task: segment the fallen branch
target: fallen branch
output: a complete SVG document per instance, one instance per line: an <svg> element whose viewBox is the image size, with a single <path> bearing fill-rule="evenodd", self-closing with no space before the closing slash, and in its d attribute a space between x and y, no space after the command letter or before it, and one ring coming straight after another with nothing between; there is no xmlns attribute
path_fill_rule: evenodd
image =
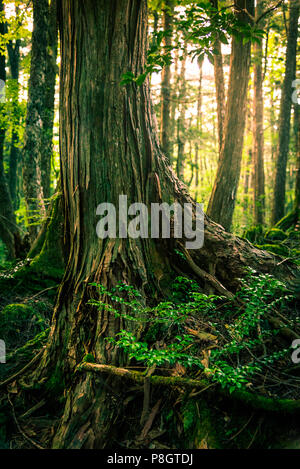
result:
<svg viewBox="0 0 300 469"><path fill-rule="evenodd" d="M274 399L258 395L256 395L244 390L236 390L231 393L223 389L219 389L218 391L228 397L233 398L253 408L271 412L285 412L287 413L300 412L300 400L278 399ZM81 371L98 374L107 374L122 378L128 379L136 383L144 385L145 375L138 371L129 370L124 368L119 368L109 365L86 363L82 363L77 367L76 371L80 372ZM148 377L148 378L152 385L157 386L165 386L163 387L176 386L187 388L198 389L212 393L211 389L211 383L204 379L200 380L178 377L169 377L153 375Z"/></svg>

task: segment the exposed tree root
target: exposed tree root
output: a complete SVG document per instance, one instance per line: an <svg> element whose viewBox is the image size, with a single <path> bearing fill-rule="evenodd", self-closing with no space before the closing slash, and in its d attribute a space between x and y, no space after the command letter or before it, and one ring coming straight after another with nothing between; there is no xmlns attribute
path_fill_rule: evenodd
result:
<svg viewBox="0 0 300 469"><path fill-rule="evenodd" d="M1 383L0 384L0 389L10 384L16 380L18 378L19 378L31 369L40 359L45 350L43 348L25 367L10 377L6 380Z"/></svg>
<svg viewBox="0 0 300 469"><path fill-rule="evenodd" d="M12 410L13 418L18 430L25 440L28 442L37 449L41 450L46 449L44 448L33 440L24 432L19 423L15 412L14 406L10 398L9 393L8 395L8 400L11 406Z"/></svg>

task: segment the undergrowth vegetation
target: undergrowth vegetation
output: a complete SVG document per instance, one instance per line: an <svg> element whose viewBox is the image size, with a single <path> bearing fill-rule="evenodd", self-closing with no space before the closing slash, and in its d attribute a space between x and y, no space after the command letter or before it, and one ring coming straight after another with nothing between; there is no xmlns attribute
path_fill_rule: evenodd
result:
<svg viewBox="0 0 300 469"><path fill-rule="evenodd" d="M297 300L293 291L287 289L284 284L267 274L259 275L252 271L241 282L241 287L232 301L219 296L204 294L194 280L178 276L172 287L172 293L170 298L154 307L145 307L140 293L129 285L119 284L109 292L103 285L92 284L97 288L100 298L89 302L100 309L104 308L115 314L124 326L116 336L106 340L126 353L131 366L144 366L145 370L161 374L170 373L183 376L194 377L202 375L230 392L243 388L274 398L299 398L299 378L288 375L291 367L292 343L280 333L287 329L297 332L300 328L300 321L297 311ZM278 319L279 327L274 327L274 316Z"/></svg>

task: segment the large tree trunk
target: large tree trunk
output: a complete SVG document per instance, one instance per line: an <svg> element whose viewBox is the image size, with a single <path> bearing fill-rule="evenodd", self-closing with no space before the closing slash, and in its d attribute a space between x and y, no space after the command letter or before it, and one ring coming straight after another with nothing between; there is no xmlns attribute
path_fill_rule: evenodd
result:
<svg viewBox="0 0 300 469"><path fill-rule="evenodd" d="M92 354L97 363L123 365L122 357L104 338L116 334L122 327L132 331L132 325L105 309L100 312L87 302L98 295L90 283L98 282L110 289L121 281L139 290L145 303L149 297L153 302L167 290L174 270L196 275L204 289L207 283L220 293L230 296L228 289L235 290L247 265L264 272L274 271L275 257L268 253L255 249L248 243L226 233L222 227L206 219L204 248L198 251L185 251L182 240L120 239L98 239L96 235L96 207L104 201L119 206L119 194L127 195L129 205L135 202L170 202L176 200L180 203L192 202L186 190L170 169L167 158L160 151L153 115L148 81L138 88L135 84L120 87L120 76L129 70L137 76L143 71L147 49L147 3L140 0L118 0L114 2L103 0L63 0L60 17L61 31L61 91L60 95L62 184L64 204L66 249L68 256L66 271L58 296L49 341L41 363L33 377L52 376L49 385L70 386L63 418L53 443L54 448L96 448L113 447L120 436L126 417L122 401L126 387L119 378L99 378L88 371L74 374L74 370L87 354ZM287 266L278 259L277 276L287 279L290 274ZM174 248L185 254L185 260L175 254ZM215 276L205 273L215 271Z"/></svg>
<svg viewBox="0 0 300 469"><path fill-rule="evenodd" d="M265 185L264 162L264 108L263 85L263 42L254 44L254 105L253 128L253 155L254 177L254 223L258 225L264 225L265 207ZM259 18L263 11L264 0L260 0L257 4L256 11L256 18Z"/></svg>
<svg viewBox="0 0 300 469"><path fill-rule="evenodd" d="M299 0L290 0L289 5L290 16L287 47L286 54L285 75L282 88L280 115L279 132L279 146L276 164L275 182L273 203L272 212L272 223L275 224L284 216L285 212L286 171L288 158L290 137L292 94L293 92L292 83L295 78L296 68L296 57L298 30L298 22L300 10Z"/></svg>
<svg viewBox="0 0 300 469"><path fill-rule="evenodd" d="M171 137L172 139L171 109L171 97L172 93L171 84L171 65L166 65L163 69L162 73L161 92L161 146L164 153L168 158L171 163L172 150ZM163 27L165 32L169 33L164 39L164 45L167 49L171 48L172 44L173 17L174 9L174 4L173 0L167 0L165 3L165 9L163 13Z"/></svg>
<svg viewBox="0 0 300 469"><path fill-rule="evenodd" d="M247 93L249 77L251 44L249 42L243 45L243 41L233 38L232 43L232 48L227 102L223 141L217 173L213 189L208 208L208 215L215 221L223 225L228 231L231 227L240 175L246 116L246 109ZM235 4L239 7L236 13L240 20L249 23L249 16L239 10L246 7L248 12L253 15L254 0L236 0Z"/></svg>

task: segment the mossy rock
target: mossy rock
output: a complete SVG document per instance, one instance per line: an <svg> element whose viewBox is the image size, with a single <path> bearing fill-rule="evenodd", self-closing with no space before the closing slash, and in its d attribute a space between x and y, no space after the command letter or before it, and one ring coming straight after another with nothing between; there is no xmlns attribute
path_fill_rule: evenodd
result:
<svg viewBox="0 0 300 469"><path fill-rule="evenodd" d="M266 244L262 245L256 245L256 247L263 250L268 251L274 254L284 257L288 257L289 255L289 249L285 246L278 244Z"/></svg>
<svg viewBox="0 0 300 469"><path fill-rule="evenodd" d="M289 236L282 230L277 228L273 228L266 232L265 237L267 239L272 241L276 240L277 241L284 241Z"/></svg>
<svg viewBox="0 0 300 469"><path fill-rule="evenodd" d="M24 344L30 339L46 329L49 321L30 305L22 304L10 304L3 309L0 314L0 323L1 337L6 343L8 351L9 350Z"/></svg>

